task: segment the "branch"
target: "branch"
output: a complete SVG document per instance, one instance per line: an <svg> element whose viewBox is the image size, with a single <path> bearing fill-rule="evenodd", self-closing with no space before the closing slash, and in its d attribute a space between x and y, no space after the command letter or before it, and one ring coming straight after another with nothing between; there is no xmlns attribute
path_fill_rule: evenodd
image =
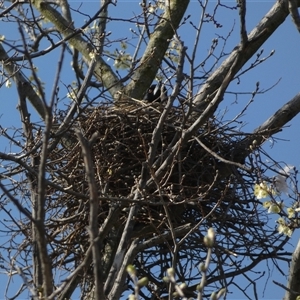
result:
<svg viewBox="0 0 300 300"><path fill-rule="evenodd" d="M72 22L72 18L69 4L67 0L58 0L59 4L61 8L62 12L63 15L67 22L68 21L71 27L72 26L73 26Z"/></svg>
<svg viewBox="0 0 300 300"><path fill-rule="evenodd" d="M124 283L127 275L126 268L129 264L133 263L134 257L137 255L138 251L137 252L138 239L134 239L131 243L131 244L124 257L121 261L121 265L116 278L114 282L112 283L112 287L107 298L108 299L120 299L122 294L124 290Z"/></svg>
<svg viewBox="0 0 300 300"><path fill-rule="evenodd" d="M0 42L0 60L6 71L13 79L15 81L16 85L22 87L22 93L30 102L38 113L42 119L45 119L45 108L43 102L37 94L32 87L32 86L29 81L28 81L20 70L22 68L16 67L18 66L11 62L9 62L9 57L2 45Z"/></svg>
<svg viewBox="0 0 300 300"><path fill-rule="evenodd" d="M295 97L284 105L267 120L260 126L256 129L254 130L254 134L257 134L264 135L265 138L271 136L280 131L281 131L282 127L285 125L295 117L300 111L300 93L298 93Z"/></svg>
<svg viewBox="0 0 300 300"><path fill-rule="evenodd" d="M153 162L156 156L157 148L158 144L160 141L160 137L162 133L163 129L163 127L175 100L175 99L179 92L183 79L183 72L184 60L186 52L186 48L182 43L180 51L180 58L176 72L177 77L176 84L175 86L172 94L168 99L167 103L153 132L151 141L149 149L148 160L149 165L152 167Z"/></svg>
<svg viewBox="0 0 300 300"><path fill-rule="evenodd" d="M92 260L92 252L93 246L92 243L86 251L84 259L76 269L72 272L66 278L59 287L56 287L56 289L48 299L50 300L57 299L62 300L66 299L70 299L74 291L77 287L85 273L85 269L91 264ZM117 218L118 220L120 209L118 208L111 208L108 215L103 223L100 228L96 242L102 244L105 239L114 225Z"/></svg>
<svg viewBox="0 0 300 300"><path fill-rule="evenodd" d="M139 68L135 71L131 81L126 88L125 93L136 99L140 99L155 77L167 50L170 42L175 33L186 10L190 1L188 0L169 0L169 6L166 5L165 11L150 38L140 64Z"/></svg>
<svg viewBox="0 0 300 300"><path fill-rule="evenodd" d="M89 226L90 242L92 246L93 260L93 265L95 285L95 300L104 299L103 288L102 274L99 242L97 241L98 233L98 218L99 204L97 188L95 177L93 160L90 148L90 142L84 138L83 134L77 128L76 133L78 138L81 145L83 159L89 188L90 198L90 215Z"/></svg>
<svg viewBox="0 0 300 300"><path fill-rule="evenodd" d="M96 38L94 42L97 47L98 47L97 52L101 55L103 54L103 50L106 32L107 19L108 15L108 6L111 2L111 0L101 0L101 5L102 9L99 15L99 21L97 25L98 26L96 29Z"/></svg>
<svg viewBox="0 0 300 300"><path fill-rule="evenodd" d="M297 0L289 0L289 11L292 19L295 24L296 27L299 32L300 32L300 16L299 16Z"/></svg>
<svg viewBox="0 0 300 300"><path fill-rule="evenodd" d="M5 185L0 182L0 188L3 192L3 194L7 196L10 201L17 207L19 211L23 214L33 223L35 223L35 219L33 219L33 218L28 210L22 206L22 205L16 198L11 195L10 191L6 189ZM2 203L0 207L2 210Z"/></svg>
<svg viewBox="0 0 300 300"><path fill-rule="evenodd" d="M130 208L125 225L123 230L122 235L118 242L118 247L114 259L113 263L109 271L105 284L104 290L105 294L114 295L107 298L110 299L119 299L121 295L122 289L120 286L123 286L126 276L124 271L127 265L132 262L135 255L133 251L136 247L138 239L131 240L133 229L134 223L135 225L136 216L140 208L140 205L135 205ZM140 199L141 195L140 191L144 189L146 185L146 179L142 176L137 185L136 189L133 190L134 200Z"/></svg>
<svg viewBox="0 0 300 300"><path fill-rule="evenodd" d="M88 88L90 83L91 78L95 68L95 60L94 58L90 61L89 66L86 75L76 96L76 101L74 101L66 116L59 127L56 133L58 135L59 135L68 129L76 112L79 108ZM54 148L56 144L50 146L52 150Z"/></svg>
<svg viewBox="0 0 300 300"><path fill-rule="evenodd" d="M252 152L250 145L252 145L255 139L255 145L258 146L262 145L268 138L277 133L281 131L283 127L297 115L300 111L300 92L295 97L284 105L268 119L260 126L254 130L253 134L248 135L244 140L237 142L237 145L234 145L232 149L234 149L232 153L233 160L237 162L243 162L248 155Z"/></svg>
<svg viewBox="0 0 300 300"><path fill-rule="evenodd" d="M238 0L240 11L239 10L240 18L240 31L242 47L243 46L247 45L248 39L246 28L246 0Z"/></svg>
<svg viewBox="0 0 300 300"><path fill-rule="evenodd" d="M212 150L209 148L203 143L195 136L195 140L198 142L201 147L205 149L208 153L216 158L222 162L228 164L236 166L239 168L244 170L250 173L251 173L252 170L244 165L241 164L236 162L230 161L220 156Z"/></svg>
<svg viewBox="0 0 300 300"><path fill-rule="evenodd" d="M101 82L103 83L104 87L108 89L109 93L114 97L123 87L119 79L113 71L111 67L107 64L105 62L99 54L93 51L95 50L93 46L85 40L82 37L79 33L74 36L75 29L73 29L63 16L48 3L41 0L33 0L32 3L36 9L40 12L42 16L49 20L64 37L73 36L68 40L71 46L72 46L79 51L87 62L90 62L94 54L96 55L96 63L94 73L95 77ZM103 7L102 7L100 11L101 12Z"/></svg>
<svg viewBox="0 0 300 300"><path fill-rule="evenodd" d="M53 290L53 280L52 265L52 261L49 256L48 251L48 247L47 232L45 223L46 215L46 198L47 200L46 189L47 185L46 180L46 166L48 158L48 153L47 149L50 136L50 131L52 120L52 115L49 107L45 115L45 125L46 125L43 136L42 147L40 156L35 161L35 167L38 167L37 190L34 188L32 188L32 199L34 199L33 205L36 216L35 230L37 234L38 256L41 261L41 268L45 298L51 294ZM35 195L36 191L38 195Z"/></svg>
<svg viewBox="0 0 300 300"><path fill-rule="evenodd" d="M260 22L251 32L248 36L248 41L244 49L241 59L239 59L234 72L233 75L233 79L236 74L264 43L276 30L285 20L289 13L288 6L288 0L278 0L268 13L263 18ZM237 57L244 46L240 44L233 49L231 54L221 65L208 79L206 83L202 86L194 100L194 104L198 107L207 107L209 102L206 100L218 90L229 71L233 63L237 61Z"/></svg>
<svg viewBox="0 0 300 300"><path fill-rule="evenodd" d="M294 252L292 256L292 260L289 273L288 285L287 286L288 289L285 295L284 300L296 300L297 296L300 296L300 238L299 241Z"/></svg>
<svg viewBox="0 0 300 300"><path fill-rule="evenodd" d="M129 255L128 245L131 243L130 239L134 224L134 220L138 210L138 206L136 205L131 207L129 212L125 226L122 233L121 239L118 241L119 243L114 259L113 263L109 271L105 284L104 290L105 294L112 293L112 290L115 288L116 278L119 277L123 270L122 266L126 260L125 261L125 257ZM113 298L118 300L118 297Z"/></svg>

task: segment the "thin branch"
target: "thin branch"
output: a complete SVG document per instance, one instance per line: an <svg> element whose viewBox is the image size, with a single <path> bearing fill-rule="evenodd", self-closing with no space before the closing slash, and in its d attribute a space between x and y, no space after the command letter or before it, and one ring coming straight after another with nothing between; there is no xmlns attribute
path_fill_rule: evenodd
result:
<svg viewBox="0 0 300 300"><path fill-rule="evenodd" d="M42 100L37 94L34 90L31 84L26 78L20 69L14 63L10 62L9 61L9 57L6 52L1 43L0 44L0 60L4 66L4 68L11 77L13 78L17 85L21 85L22 87L22 92L30 102L43 120L45 117L45 109L44 104Z"/></svg>
<svg viewBox="0 0 300 300"><path fill-rule="evenodd" d="M37 195L35 196L35 190L31 191L33 195L31 196L35 198L34 206L36 211L36 224L35 224L37 235L38 255L41 261L41 268L43 280L43 285L45 298L51 294L53 290L52 262L49 256L48 251L48 244L45 225L46 205L46 181L45 177L46 171L46 165L48 158L48 153L47 149L48 143L50 137L50 133L52 118L51 110L48 107L48 111L45 116L45 121L46 127L44 131L43 141L41 153L38 160L35 160L36 166L38 166L37 191Z"/></svg>
<svg viewBox="0 0 300 300"><path fill-rule="evenodd" d="M6 189L5 184L4 186L0 180L0 187L3 192L10 200L18 209L18 210L26 216L31 222L35 223L35 219L33 219L33 218L28 210L23 207L16 198L13 197L9 191L9 190Z"/></svg>
<svg viewBox="0 0 300 300"><path fill-rule="evenodd" d="M55 98L57 94L57 91L59 83L60 75L62 71L62 69L64 58L64 54L66 49L66 45L64 43L62 46L60 57L58 61L57 72L55 76L53 87L51 94L50 102L49 107L50 105L51 110L53 110L53 107L55 102Z"/></svg>
<svg viewBox="0 0 300 300"><path fill-rule="evenodd" d="M241 164L236 162L227 160L223 158L213 151L207 147L206 146L205 144L201 142L199 138L195 136L195 140L198 142L201 147L205 149L208 153L216 158L222 162L228 164L233 165L237 167L250 173L252 173L252 169L249 168L244 165Z"/></svg>
<svg viewBox="0 0 300 300"><path fill-rule="evenodd" d="M103 284L100 254L100 246L97 240L98 232L98 216L99 204L97 188L95 177L94 169L94 165L90 148L90 144L88 140L86 140L81 132L77 128L76 133L79 140L81 146L83 159L89 188L90 198L90 205L89 226L90 242L92 246L94 278L95 282L95 300L101 300L105 298L103 291Z"/></svg>
<svg viewBox="0 0 300 300"><path fill-rule="evenodd" d="M61 138L64 134L72 125L72 121L74 117L74 116L79 109L81 103L84 97L89 86L90 81L94 71L96 63L96 61L94 58L90 61L89 66L86 75L76 96L76 100L74 100L72 105L64 119L57 130L57 132L55 132L56 138L50 146L48 151L52 151L57 145ZM72 138L66 135L65 139L70 139ZM70 143L74 143L71 139Z"/></svg>
<svg viewBox="0 0 300 300"><path fill-rule="evenodd" d="M297 116L300 111L300 93L299 93L284 105L278 110L267 120L253 132L255 138L259 144L267 139L271 136L281 131L284 126L296 116Z"/></svg>
<svg viewBox="0 0 300 300"><path fill-rule="evenodd" d="M80 274L83 270L89 266L92 260L92 256L93 244L90 244L85 253L84 259L75 270L71 272L63 282L52 294L49 298L49 300L53 300L60 294L59 300L63 300L71 298L74 291L77 287L77 285L81 280ZM115 220L118 218L119 208L111 208L105 220L101 226L99 230L98 237L95 242L101 244L106 237L114 224Z"/></svg>

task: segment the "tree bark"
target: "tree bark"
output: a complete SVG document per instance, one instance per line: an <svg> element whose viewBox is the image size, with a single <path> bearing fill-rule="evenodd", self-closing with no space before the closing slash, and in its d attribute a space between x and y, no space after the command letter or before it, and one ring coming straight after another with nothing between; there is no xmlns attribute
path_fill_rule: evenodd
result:
<svg viewBox="0 0 300 300"><path fill-rule="evenodd" d="M300 238L299 241L295 250L292 256L292 260L289 272L289 277L287 287L288 289L285 295L284 300L296 300L300 295Z"/></svg>
<svg viewBox="0 0 300 300"><path fill-rule="evenodd" d="M141 60L140 65L134 73L131 81L125 89L126 94L134 98L140 98L151 84L155 77L171 41L176 32L190 2L189 0L173 0L165 2L171 4L166 7L165 11L151 36Z"/></svg>

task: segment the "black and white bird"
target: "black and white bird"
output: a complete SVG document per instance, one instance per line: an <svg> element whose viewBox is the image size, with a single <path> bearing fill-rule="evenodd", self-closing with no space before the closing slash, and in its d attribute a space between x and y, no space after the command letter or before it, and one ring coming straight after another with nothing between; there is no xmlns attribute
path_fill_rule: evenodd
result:
<svg viewBox="0 0 300 300"><path fill-rule="evenodd" d="M154 102L159 102L164 101L167 97L167 91L164 85L163 88L161 82L157 83L159 84L154 84L150 86L147 92L144 97L144 101L145 100L151 103ZM162 92L163 89L163 94Z"/></svg>

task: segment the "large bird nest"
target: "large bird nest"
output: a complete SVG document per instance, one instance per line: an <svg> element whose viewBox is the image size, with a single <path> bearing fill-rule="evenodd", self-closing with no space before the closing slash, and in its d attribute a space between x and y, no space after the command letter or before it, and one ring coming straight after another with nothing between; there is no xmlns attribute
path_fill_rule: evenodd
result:
<svg viewBox="0 0 300 300"><path fill-rule="evenodd" d="M157 179L155 173L164 161L174 144L179 141L182 132L190 126L191 122L184 120L184 111L179 108L172 108L163 125L161 133L158 137L156 156L151 166L148 162L148 155L154 132L157 128L164 106L160 104L145 105L145 104L126 103L118 107L113 107L102 105L80 116L72 126L79 128L88 140L97 132L99 138L91 144L93 157L95 164L95 173L99 194L103 200L106 196L109 203L111 199L119 198L123 205L128 206L133 198L132 189L137 187L142 175L148 180L152 179L152 183L146 186L141 192L141 200L150 205L152 219L160 221L162 213L158 207L164 202L169 207L176 206L176 212L180 212L176 222L184 224L188 221L180 215L187 212L186 208L189 203L199 215L197 219L204 216L209 212L213 199L218 200L222 196L224 201L230 201L227 180L219 180L218 175L220 162L199 145L196 140L192 139L180 147L173 159L169 163L169 165L163 176ZM81 148L73 130L69 130L68 135L62 138L63 147L59 147L49 155L51 160L57 162L51 172L56 177L56 181L64 182L65 186L77 193L87 195L89 194ZM215 153L230 153L230 146L233 141L229 138L225 129L217 125L214 120L210 120L198 130L197 135L205 145ZM70 216L78 209L79 201L74 195L62 194L60 199L56 199L60 204L64 203L67 208L66 217ZM105 200L100 206L105 210ZM142 216L140 221L146 222ZM205 204L209 198L209 205ZM230 197L236 197L231 193Z"/></svg>
<svg viewBox="0 0 300 300"><path fill-rule="evenodd" d="M257 210L257 202L252 195L253 179L233 166L227 166L219 160L217 155L229 158L237 139L241 138L229 128L212 118L203 125L188 142L181 144L161 176L157 177L157 171L165 161L175 143L180 143L181 134L193 123L186 118L186 113L183 108L173 107L164 121L161 133L157 138L157 149L153 163L149 164L149 150L154 142L152 138L160 123L164 105L131 102L114 107L103 104L93 109L85 110L62 138L62 142L50 155L49 172L51 179L62 186L64 190L49 189L50 198L49 209L57 211L57 216L53 215L52 222L60 222L61 232L52 232L54 241L60 234L60 253L56 253L58 264L69 259L77 264L82 260L89 243L86 228L89 222L89 214L88 185L82 155L82 150L72 129L77 126L89 141L97 132L98 138L90 144L94 161L94 169L100 203L99 212L99 226L103 223L113 205L119 205L121 209L113 228L117 233L124 225L127 219L129 207L136 204L141 208L136 216L133 237L138 237L142 240L165 233L172 226L174 231L189 223L187 230L178 234L182 236L200 224L206 228L213 225L217 229L220 240L218 244L222 250L250 253L260 246L260 231L263 226L262 217ZM200 260L202 256L198 250L206 250L202 243L203 235L195 231L186 241L187 256L196 257ZM161 254L165 251L165 237L157 247ZM264 235L270 237L269 243L273 244L274 228ZM235 232L235 241L230 241L229 232ZM139 190L139 197L135 198L135 190ZM141 178L147 183L140 187ZM197 139L206 146L206 150L201 146ZM74 250L74 240L76 245Z"/></svg>

